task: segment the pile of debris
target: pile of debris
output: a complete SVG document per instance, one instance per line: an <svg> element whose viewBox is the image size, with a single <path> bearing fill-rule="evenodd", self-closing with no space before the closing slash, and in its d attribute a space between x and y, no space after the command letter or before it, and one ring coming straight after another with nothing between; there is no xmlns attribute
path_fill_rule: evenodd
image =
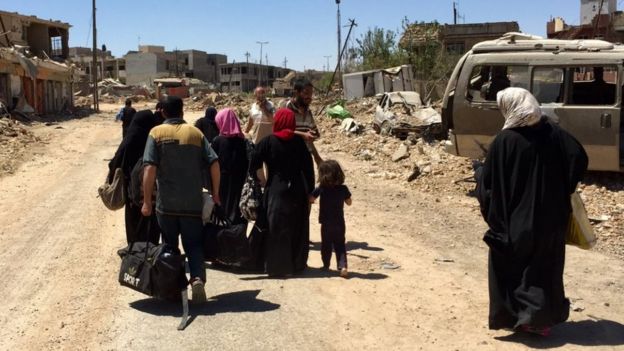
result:
<svg viewBox="0 0 624 351"><path fill-rule="evenodd" d="M386 179L399 181L406 187L438 195L441 202L442 197L457 194L472 196L475 187L473 161L467 158L455 156L446 152L447 140L429 140L411 135L405 140L379 135L371 127L377 101L373 97L349 101L345 106L353 117L353 122L359 126L354 132L347 132L341 121L329 118L323 115L316 118L323 137L318 141L326 152L345 152L364 162L359 171L374 179ZM612 174L601 172L590 172L579 189L598 239L596 250L624 259L624 185L621 174ZM478 213L479 209L476 201L470 210ZM323 106L316 103L312 110L320 111Z"/></svg>
<svg viewBox="0 0 624 351"><path fill-rule="evenodd" d="M208 93L199 92L188 98L184 102L186 109L194 111L203 111L208 107L212 106L219 110L223 108L233 108L237 113L238 117L242 120L246 120L249 114L249 110L254 100L249 96L244 96L239 94L214 92Z"/></svg>
<svg viewBox="0 0 624 351"><path fill-rule="evenodd" d="M0 118L0 176L7 174L11 174L15 172L17 166L17 162L28 148L29 145L40 140L20 122L7 118Z"/></svg>

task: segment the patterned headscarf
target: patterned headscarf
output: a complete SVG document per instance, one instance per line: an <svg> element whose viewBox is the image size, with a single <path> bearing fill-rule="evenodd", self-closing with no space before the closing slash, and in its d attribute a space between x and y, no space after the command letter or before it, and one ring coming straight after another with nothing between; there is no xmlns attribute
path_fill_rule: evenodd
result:
<svg viewBox="0 0 624 351"><path fill-rule="evenodd" d="M501 112L505 119L503 129L507 129L535 125L541 120L542 114L538 101L536 99L530 92L523 88L511 87L498 92L497 95L497 103Z"/></svg>
<svg viewBox="0 0 624 351"><path fill-rule="evenodd" d="M280 108L276 113L274 117L273 134L280 139L285 140L289 140L294 137L294 133L296 126L295 114L292 110L285 108Z"/></svg>
<svg viewBox="0 0 624 351"><path fill-rule="evenodd" d="M219 130L220 135L228 138L233 137L237 137L244 138L244 135L241 131L240 124L236 114L233 109L227 108L218 112L215 118L215 121Z"/></svg>

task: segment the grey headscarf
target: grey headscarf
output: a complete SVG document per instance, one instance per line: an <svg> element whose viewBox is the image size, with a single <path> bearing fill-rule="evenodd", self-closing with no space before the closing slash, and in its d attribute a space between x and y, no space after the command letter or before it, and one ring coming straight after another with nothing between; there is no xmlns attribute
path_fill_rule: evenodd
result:
<svg viewBox="0 0 624 351"><path fill-rule="evenodd" d="M497 93L497 103L501 112L506 120L502 129L507 129L535 125L541 120L542 114L539 104L535 97L528 91L526 89L514 87L509 87Z"/></svg>

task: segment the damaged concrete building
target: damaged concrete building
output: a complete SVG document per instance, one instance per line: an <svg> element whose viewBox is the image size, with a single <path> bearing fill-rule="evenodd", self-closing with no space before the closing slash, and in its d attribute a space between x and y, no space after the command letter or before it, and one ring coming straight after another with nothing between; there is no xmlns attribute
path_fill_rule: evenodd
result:
<svg viewBox="0 0 624 351"><path fill-rule="evenodd" d="M112 54L110 50L104 51L98 49L96 50L97 60L97 65L96 70L98 74L98 80L109 79L114 79L119 81L125 84L126 78L125 58L115 58ZM76 65L82 75L89 81L92 79L91 71L93 68L93 52L91 48L81 47L71 47L69 50L69 60Z"/></svg>
<svg viewBox="0 0 624 351"><path fill-rule="evenodd" d="M242 62L243 63L229 63L220 65L220 85L221 91L228 92L250 92L260 85L271 87L277 79L284 77L293 70L281 67Z"/></svg>
<svg viewBox="0 0 624 351"><path fill-rule="evenodd" d="M580 13L580 25L576 26L567 25L563 18L559 17L552 18L547 24L547 37L554 39L599 39L617 43L624 43L624 13L621 11L617 11L617 2L614 0L600 1L602 0L581 0Z"/></svg>
<svg viewBox="0 0 624 351"><path fill-rule="evenodd" d="M453 54L463 54L469 50L476 44L482 41L497 39L506 33L519 31L519 26L517 22L496 22L494 23L445 24L431 23L419 23L409 26L405 31L400 40L399 45L406 50L416 50L432 42L441 43L448 53Z"/></svg>
<svg viewBox="0 0 624 351"><path fill-rule="evenodd" d="M209 54L203 51L197 50L185 50L165 51L164 46L146 45L140 45L138 51L128 53L124 56L126 72L126 84L130 85L153 86L155 79L176 77L179 78L195 78L218 86L220 72L218 68L220 64L227 62L227 56L219 54Z"/></svg>
<svg viewBox="0 0 624 351"><path fill-rule="evenodd" d="M59 112L72 106L73 100L72 88L73 76L72 68L63 62L68 58L69 51L68 42L70 24L57 21L40 19L34 16L27 16L16 13L0 11L0 70L0 100L11 110L15 110L26 113L50 114Z"/></svg>

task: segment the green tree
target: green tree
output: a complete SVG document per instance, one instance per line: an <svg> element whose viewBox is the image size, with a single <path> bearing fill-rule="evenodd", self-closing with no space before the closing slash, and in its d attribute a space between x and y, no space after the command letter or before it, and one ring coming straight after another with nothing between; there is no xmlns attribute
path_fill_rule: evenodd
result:
<svg viewBox="0 0 624 351"><path fill-rule="evenodd" d="M356 39L357 46L356 51L361 60L361 65L360 69L367 70L385 68L400 65L402 60L406 58L402 51L398 46L396 41L397 33L391 30L386 30L376 27L367 31L360 39Z"/></svg>

